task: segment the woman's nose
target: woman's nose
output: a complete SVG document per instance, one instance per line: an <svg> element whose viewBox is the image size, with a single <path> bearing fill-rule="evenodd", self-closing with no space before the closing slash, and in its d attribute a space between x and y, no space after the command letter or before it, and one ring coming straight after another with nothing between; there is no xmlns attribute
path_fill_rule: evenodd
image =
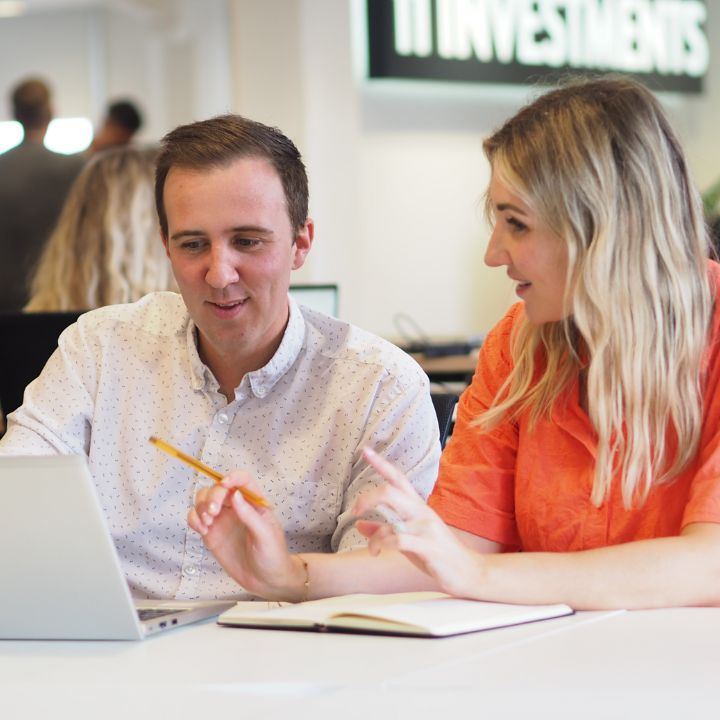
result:
<svg viewBox="0 0 720 720"><path fill-rule="evenodd" d="M497 267L509 264L510 259L496 227L492 233L488 242L484 257L485 264L491 267Z"/></svg>

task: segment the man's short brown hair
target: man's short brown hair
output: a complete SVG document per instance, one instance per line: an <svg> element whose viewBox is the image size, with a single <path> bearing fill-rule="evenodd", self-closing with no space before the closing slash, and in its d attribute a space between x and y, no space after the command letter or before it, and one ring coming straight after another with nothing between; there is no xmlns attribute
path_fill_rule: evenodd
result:
<svg viewBox="0 0 720 720"><path fill-rule="evenodd" d="M32 130L46 127L52 118L50 101L51 95L48 85L42 80L35 78L30 78L18 84L14 89L12 94L13 114L16 120L21 123L26 130Z"/></svg>
<svg viewBox="0 0 720 720"><path fill-rule="evenodd" d="M157 162L155 189L156 206L161 229L164 235L168 235L168 223L163 197L165 181L170 170L173 166L199 170L225 167L234 161L243 158L264 158L275 168L283 186L289 218L294 233L298 232L306 222L308 213L308 182L305 168L300 154L294 143L279 130L236 114L229 114L177 127L162 139L162 150Z"/></svg>

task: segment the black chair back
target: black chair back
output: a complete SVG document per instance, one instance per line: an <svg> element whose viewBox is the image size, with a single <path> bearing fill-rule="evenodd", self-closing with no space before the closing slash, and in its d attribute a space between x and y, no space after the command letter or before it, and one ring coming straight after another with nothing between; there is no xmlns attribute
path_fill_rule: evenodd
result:
<svg viewBox="0 0 720 720"><path fill-rule="evenodd" d="M25 387L39 375L45 364L57 346L58 337L65 328L77 320L82 311L66 312L8 313L0 313L0 406L6 416L22 404Z"/></svg>
<svg viewBox="0 0 720 720"><path fill-rule="evenodd" d="M431 393L431 397L438 421L440 436L441 447L444 447L451 433L453 422L453 416L454 410L459 398L458 394L450 393L441 393Z"/></svg>

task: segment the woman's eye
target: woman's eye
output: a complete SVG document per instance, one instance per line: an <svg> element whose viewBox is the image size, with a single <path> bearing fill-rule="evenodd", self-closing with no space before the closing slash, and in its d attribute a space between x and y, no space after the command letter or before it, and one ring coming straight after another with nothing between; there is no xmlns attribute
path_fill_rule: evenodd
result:
<svg viewBox="0 0 720 720"><path fill-rule="evenodd" d="M506 220L507 224L511 226L513 230L519 231L523 231L527 229L527 226L522 222L513 217L508 217Z"/></svg>

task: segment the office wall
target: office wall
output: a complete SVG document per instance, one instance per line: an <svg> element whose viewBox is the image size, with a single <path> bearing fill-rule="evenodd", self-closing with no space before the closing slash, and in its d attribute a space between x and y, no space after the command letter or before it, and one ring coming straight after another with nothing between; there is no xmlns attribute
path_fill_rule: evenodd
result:
<svg viewBox="0 0 720 720"><path fill-rule="evenodd" d="M233 70L236 109L289 129L305 154L311 178L311 209L317 225L316 245L307 265L297 277L305 282L339 281L342 315L381 334L397 336L396 314L409 314L430 335L465 335L486 332L514 299L513 290L502 269L485 268L482 259L488 235L480 207L489 172L481 151L482 138L519 107L535 90L364 81L359 69L360 40L354 32L362 14L356 11L363 3L350 0L279 0L265 5L248 0L230 2L232 46L237 49ZM715 137L720 108L720 53L714 51L705 95L698 97L677 96L664 98L688 149L691 165L702 188L720 177L720 146ZM720 32L717 13L707 23L713 52Z"/></svg>
<svg viewBox="0 0 720 720"><path fill-rule="evenodd" d="M98 61L96 40L101 34L102 13L96 9L83 11L72 9L61 12L49 12L38 15L3 18L0 22L0 120L11 119L11 111L8 100L12 87L19 78L32 75L39 75L50 79L55 93L55 110L58 115L93 117L95 110L92 99L93 91L97 87L96 70L102 65Z"/></svg>

